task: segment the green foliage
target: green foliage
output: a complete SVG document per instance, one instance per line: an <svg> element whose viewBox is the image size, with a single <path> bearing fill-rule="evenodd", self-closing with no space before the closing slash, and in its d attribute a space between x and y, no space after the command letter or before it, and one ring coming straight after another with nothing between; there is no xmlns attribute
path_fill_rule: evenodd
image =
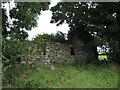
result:
<svg viewBox="0 0 120 90"><path fill-rule="evenodd" d="M85 43L87 44L93 41L94 41L93 35L92 37L88 32L84 30L86 28L83 26L81 26L79 27L75 30L69 30L68 33L68 40L70 43L77 39L80 40L81 40ZM89 39L88 40L88 38L89 38Z"/></svg>
<svg viewBox="0 0 120 90"><path fill-rule="evenodd" d="M6 85L10 85L17 88L117 88L118 86L118 73L117 66L111 65L105 67L99 66L90 65L72 66L52 66L56 69L52 69L51 67L45 67L39 64L34 63L32 67L33 68L28 67L30 66L25 64L21 66L15 68L15 67L10 68L5 72L3 74L3 86L4 88L8 86Z"/></svg>
<svg viewBox="0 0 120 90"><path fill-rule="evenodd" d="M33 41L37 43L46 43L47 42L50 35L49 34L45 34L41 35L40 34L34 38Z"/></svg>
<svg viewBox="0 0 120 90"><path fill-rule="evenodd" d="M40 53L37 53L43 49L43 47L37 44L34 44L34 42L31 42L27 40L25 40L28 35L28 33L24 30L30 30L34 27L38 25L37 24L38 15L42 14L39 12L42 11L49 9L49 2L16 2L14 8L10 9L9 13L12 23L8 22L8 17L6 12L6 8L4 6L5 3L2 3L2 21L2 31L3 37L2 46L3 53L2 51L3 64L4 66L8 66L17 61L19 62L21 61L21 57L28 56L32 55L31 56L35 55ZM7 3L10 4L12 3Z"/></svg>
<svg viewBox="0 0 120 90"><path fill-rule="evenodd" d="M6 14L6 8L2 8L3 20L2 24L3 26L2 32L5 37L10 36L8 37L12 37L14 36L16 38L24 40L22 39L26 39L27 36L28 38L28 35L26 31L24 30L31 30L32 28L37 26L37 23L38 15L42 14L40 12L40 11L44 11L48 9L49 9L49 4L51 3L45 2L15 2L15 7L13 8L9 11L9 15L12 20L12 25L9 21L8 23L8 16ZM7 28L11 29L8 32ZM2 5L4 6L4 2Z"/></svg>
<svg viewBox="0 0 120 90"><path fill-rule="evenodd" d="M51 35L48 34L38 35L33 41L44 44L47 42L56 42L65 43L66 42L65 38L65 34L59 31L55 34L49 34Z"/></svg>
<svg viewBox="0 0 120 90"><path fill-rule="evenodd" d="M54 7L51 8L52 14L53 14L52 18L51 23L57 23L57 25L63 24L64 22L68 23L68 24L70 28L70 30L68 34L68 39L70 40L75 36L77 35L75 34L80 34L76 36L78 37L78 38L83 40L83 41L87 42L86 40L90 39L89 41L91 41L90 37L91 38L92 37L86 29L87 25L87 23L84 19L88 16L83 14L87 9L88 5L87 7L87 3L77 3L79 2L72 3L68 2L66 3L59 3Z"/></svg>
<svg viewBox="0 0 120 90"><path fill-rule="evenodd" d="M99 55L98 58L100 60L108 60L107 57L107 55Z"/></svg>
<svg viewBox="0 0 120 90"><path fill-rule="evenodd" d="M6 66L10 65L13 61L14 64L14 61L23 56L25 55L23 54L27 51L25 51L25 47L24 44L18 41L15 40L17 39L11 40L12 39L8 40L7 40L3 38L3 45L2 49L3 53L2 51L3 59L3 65Z"/></svg>
<svg viewBox="0 0 120 90"><path fill-rule="evenodd" d="M51 34L50 37L51 35L51 41L55 42L66 43L65 36L65 34L60 31L59 31L54 35Z"/></svg>
<svg viewBox="0 0 120 90"><path fill-rule="evenodd" d="M8 32L7 30L8 24L7 20L8 18L6 14L6 11L4 7L2 10L2 34L5 38L7 36Z"/></svg>
<svg viewBox="0 0 120 90"><path fill-rule="evenodd" d="M8 66L15 63L16 61L20 62L22 59L20 58L25 57L26 57L30 59L30 58L35 56L36 55L41 55L39 52L44 50L45 48L44 44L43 43L41 44L37 43L37 40L36 43L32 42L33 41L23 40L25 41L20 41L15 38L10 38L12 39L7 40L3 38L3 42L1 43L3 43L2 52L3 63L4 67Z"/></svg>
<svg viewBox="0 0 120 90"><path fill-rule="evenodd" d="M17 61L19 62L23 59L20 59L25 57L29 59L30 62L31 58L37 56L35 55L40 55L38 56L42 55L42 52L45 51L46 47L46 43L49 42L53 41L57 42L61 42L66 39L64 39L64 34L59 32L59 34L58 32L55 36L46 34L40 35L39 35L31 41L27 40L22 40L22 41L16 38L17 37L12 37L9 39L5 39L4 37L2 43L3 45L2 50L3 50L2 54L3 62L4 67L7 67L12 64L16 62Z"/></svg>
<svg viewBox="0 0 120 90"><path fill-rule="evenodd" d="M96 44L99 46L105 45L110 48L110 54L111 60L115 61L115 62L119 63L120 51L120 46L119 48L120 40L120 26L119 28L120 22L120 2L109 2L111 3L105 2L107 3L103 2L100 3L96 2L75 2L73 3L69 2L63 3L65 2L60 2L55 6L51 8L52 14L53 14L52 18L51 23L57 23L57 25L63 24L65 22L69 24L70 30L68 34L70 41L73 36L76 36L76 32L80 38L82 38L83 41L88 42L87 40L92 41L94 40L89 38L93 38L90 36L94 36L94 39L96 39ZM78 28L79 27L81 28ZM78 31L80 32L77 32ZM88 33L85 33L86 32Z"/></svg>
<svg viewBox="0 0 120 90"><path fill-rule="evenodd" d="M31 30L31 28L36 26L37 25L37 21L38 17L37 15L40 15L40 11L43 10L49 9L48 8L48 3L36 2L17 2L16 5L16 7L11 10L10 11L10 17L13 18L18 19L18 21L14 21L13 23L15 26L16 24L18 28L25 28L27 30Z"/></svg>

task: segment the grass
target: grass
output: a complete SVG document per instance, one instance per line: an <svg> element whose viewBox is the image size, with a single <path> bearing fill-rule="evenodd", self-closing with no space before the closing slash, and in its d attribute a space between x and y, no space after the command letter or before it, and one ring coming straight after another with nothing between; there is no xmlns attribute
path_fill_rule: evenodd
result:
<svg viewBox="0 0 120 90"><path fill-rule="evenodd" d="M100 60L108 60L107 55L99 55L98 58Z"/></svg>
<svg viewBox="0 0 120 90"><path fill-rule="evenodd" d="M2 62L0 62L0 88L1 90L2 82Z"/></svg>
<svg viewBox="0 0 120 90"><path fill-rule="evenodd" d="M3 88L39 88L117 88L118 86L118 75L116 66L113 65L109 67L106 66L106 67L91 65L73 66L54 66L54 69L53 69L50 67L46 67L39 64L33 64L32 68L31 66L30 68L29 65L24 65L11 68L7 69L5 73L4 72L3 81Z"/></svg>

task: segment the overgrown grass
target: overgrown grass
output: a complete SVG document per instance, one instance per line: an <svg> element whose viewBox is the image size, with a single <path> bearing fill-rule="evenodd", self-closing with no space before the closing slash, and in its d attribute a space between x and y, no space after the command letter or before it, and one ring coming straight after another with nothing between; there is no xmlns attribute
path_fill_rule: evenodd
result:
<svg viewBox="0 0 120 90"><path fill-rule="evenodd" d="M118 76L117 67L113 65L104 67L100 66L91 65L73 66L54 66L53 70L52 67L46 67L39 64L33 64L31 68L29 65L24 65L11 68L7 69L8 70L4 73L3 80L4 85L3 86L4 88L8 87L21 88L117 88L118 86Z"/></svg>
<svg viewBox="0 0 120 90"><path fill-rule="evenodd" d="M98 58L100 60L108 60L107 55L99 55Z"/></svg>

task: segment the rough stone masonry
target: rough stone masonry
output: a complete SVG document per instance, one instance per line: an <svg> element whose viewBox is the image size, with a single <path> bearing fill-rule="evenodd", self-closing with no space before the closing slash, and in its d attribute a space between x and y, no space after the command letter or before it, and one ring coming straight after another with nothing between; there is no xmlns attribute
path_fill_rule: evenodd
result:
<svg viewBox="0 0 120 90"><path fill-rule="evenodd" d="M76 41L76 43L72 44L73 45L62 43L52 42L48 42L46 45L46 49L44 55L44 61L50 63L56 64L60 64L65 65L75 63L79 64L83 63L87 63L92 62L90 61L96 59L95 56L95 48L92 43L87 44L83 44L85 43L81 41Z"/></svg>
<svg viewBox="0 0 120 90"><path fill-rule="evenodd" d="M41 63L50 64L55 64L66 65L75 63L78 64L88 63L95 59L96 59L95 52L96 49L95 46L93 46L92 42L87 44L86 45L83 41L77 40L76 41L75 39L74 44L61 43L55 42L47 42L45 46L46 46L45 50L40 53L36 56L32 57L34 58L28 59L33 61L35 62L37 61Z"/></svg>

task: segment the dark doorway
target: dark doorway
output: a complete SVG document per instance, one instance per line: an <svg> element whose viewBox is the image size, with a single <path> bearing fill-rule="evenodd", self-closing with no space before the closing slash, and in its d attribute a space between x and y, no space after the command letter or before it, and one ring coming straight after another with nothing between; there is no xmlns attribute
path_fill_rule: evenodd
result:
<svg viewBox="0 0 120 90"><path fill-rule="evenodd" d="M45 43L43 48L45 48L43 51L43 55L46 55L46 45Z"/></svg>
<svg viewBox="0 0 120 90"><path fill-rule="evenodd" d="M46 54L46 50L44 50L43 53L44 56Z"/></svg>
<svg viewBox="0 0 120 90"><path fill-rule="evenodd" d="M70 49L70 53L71 55L75 55L74 50L74 48L72 46Z"/></svg>

